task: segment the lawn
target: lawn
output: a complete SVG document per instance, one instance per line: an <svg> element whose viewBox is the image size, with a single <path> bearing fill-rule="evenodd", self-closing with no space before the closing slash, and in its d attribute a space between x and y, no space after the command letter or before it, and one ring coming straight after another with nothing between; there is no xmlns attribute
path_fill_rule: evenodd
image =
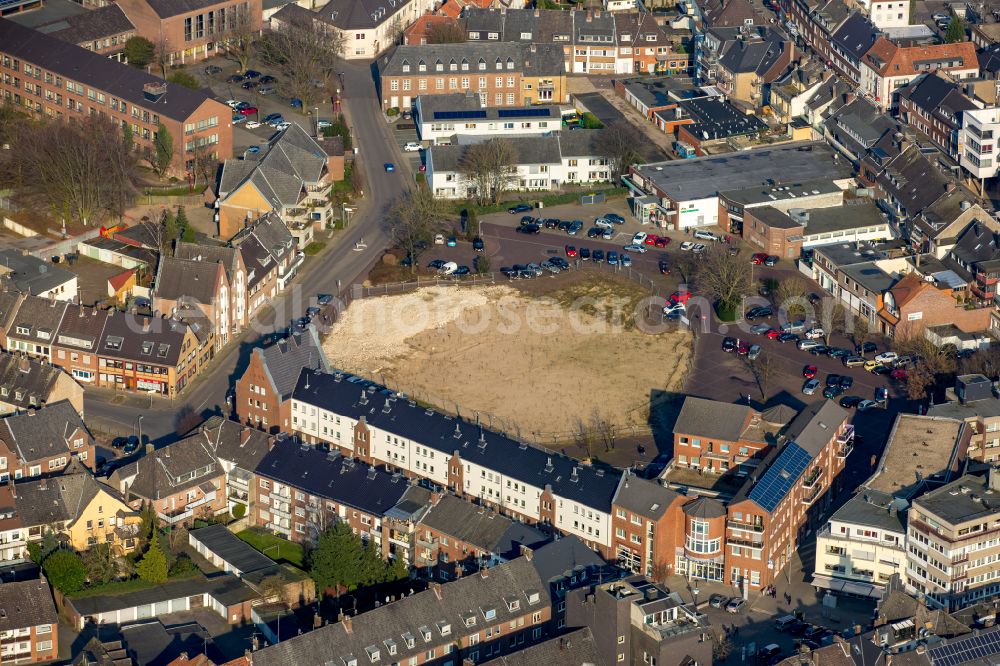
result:
<svg viewBox="0 0 1000 666"><path fill-rule="evenodd" d="M326 243L321 241L313 241L306 245L303 251L308 256L314 256L320 252L326 247Z"/></svg>
<svg viewBox="0 0 1000 666"><path fill-rule="evenodd" d="M284 562L300 568L304 568L304 551L302 546L275 535L268 534L251 528L238 532L236 536L275 561Z"/></svg>

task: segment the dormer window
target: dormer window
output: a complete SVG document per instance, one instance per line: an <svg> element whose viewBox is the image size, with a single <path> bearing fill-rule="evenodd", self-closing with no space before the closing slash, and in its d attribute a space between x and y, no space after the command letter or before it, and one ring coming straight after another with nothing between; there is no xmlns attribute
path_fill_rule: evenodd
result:
<svg viewBox="0 0 1000 666"><path fill-rule="evenodd" d="M481 610L485 620L490 621L494 620L496 617L496 608L486 608Z"/></svg>
<svg viewBox="0 0 1000 666"><path fill-rule="evenodd" d="M120 336L108 336L106 340L106 348L116 350L120 350L124 339Z"/></svg>
<svg viewBox="0 0 1000 666"><path fill-rule="evenodd" d="M513 70L514 68L514 62L512 58L508 57L507 62L507 69L509 70Z"/></svg>
<svg viewBox="0 0 1000 666"><path fill-rule="evenodd" d="M480 58L478 65L478 69L481 70L486 70L486 62L484 59Z"/></svg>
<svg viewBox="0 0 1000 666"><path fill-rule="evenodd" d="M158 349L157 356L160 358L166 358L170 348L170 344L160 344Z"/></svg>
<svg viewBox="0 0 1000 666"><path fill-rule="evenodd" d="M397 652L397 645L395 641L391 639L388 639L384 641L387 651L389 655L395 655Z"/></svg>
<svg viewBox="0 0 1000 666"><path fill-rule="evenodd" d="M427 71L426 70L426 64L422 59L418 64L418 71L423 72Z"/></svg>
<svg viewBox="0 0 1000 666"><path fill-rule="evenodd" d="M476 622L476 616L471 613L463 617L465 627L471 627L475 626Z"/></svg>
<svg viewBox="0 0 1000 666"><path fill-rule="evenodd" d="M480 32L476 31L470 31L469 34L469 39L472 40L479 40L480 36Z"/></svg>
<svg viewBox="0 0 1000 666"><path fill-rule="evenodd" d="M527 596L529 604L536 604L539 600L540 596L538 592L533 591L528 593L527 592Z"/></svg>
<svg viewBox="0 0 1000 666"><path fill-rule="evenodd" d="M380 661L380 651L377 646L372 645L366 648L366 652L371 663L376 663Z"/></svg>
<svg viewBox="0 0 1000 666"><path fill-rule="evenodd" d="M505 601L509 611L512 612L519 610L520 604L519 599L506 599Z"/></svg>
<svg viewBox="0 0 1000 666"><path fill-rule="evenodd" d="M439 60L438 60L435 65L435 70L439 72L443 71L443 63Z"/></svg>
<svg viewBox="0 0 1000 666"><path fill-rule="evenodd" d="M426 626L422 626L419 630L422 637L425 642L430 642L432 638L432 633L430 629Z"/></svg>
<svg viewBox="0 0 1000 666"><path fill-rule="evenodd" d="M458 66L457 65L456 60L455 62L453 58L449 63L449 71L457 71Z"/></svg>
<svg viewBox="0 0 1000 666"><path fill-rule="evenodd" d="M451 634L451 626L449 622L441 621L436 624L441 636L447 636Z"/></svg>
<svg viewBox="0 0 1000 666"><path fill-rule="evenodd" d="M154 343L150 341L143 341L141 349L141 355L151 355L154 348Z"/></svg>
<svg viewBox="0 0 1000 666"><path fill-rule="evenodd" d="M656 40L656 35L654 34L647 34L646 37L646 41L649 42L655 42Z"/></svg>
<svg viewBox="0 0 1000 666"><path fill-rule="evenodd" d="M415 637L410 633L408 632L402 635L403 640L408 649L413 649L415 646Z"/></svg>
<svg viewBox="0 0 1000 666"><path fill-rule="evenodd" d="M17 325L16 330L17 334L22 335L30 335L31 330L29 326Z"/></svg>
<svg viewBox="0 0 1000 666"><path fill-rule="evenodd" d="M500 57L496 58L495 67L498 71L503 69L503 63Z"/></svg>
<svg viewBox="0 0 1000 666"><path fill-rule="evenodd" d="M405 74L406 73L410 72L410 65L408 61L404 60L402 63L402 70Z"/></svg>

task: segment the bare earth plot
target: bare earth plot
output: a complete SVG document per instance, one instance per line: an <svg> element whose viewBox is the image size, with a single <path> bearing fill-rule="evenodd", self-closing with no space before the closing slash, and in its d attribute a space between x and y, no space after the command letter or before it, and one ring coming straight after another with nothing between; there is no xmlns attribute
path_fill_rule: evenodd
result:
<svg viewBox="0 0 1000 666"><path fill-rule="evenodd" d="M688 332L645 333L637 329L631 312L646 294L632 283L574 275L521 282L524 290L508 286L464 287L431 287L407 294L354 301L323 343L333 367L373 378L443 410L472 419L477 411L483 423L513 435L544 442L569 438L581 419L587 425L597 416L620 425L647 425L653 396L680 391L692 357L692 339Z"/></svg>

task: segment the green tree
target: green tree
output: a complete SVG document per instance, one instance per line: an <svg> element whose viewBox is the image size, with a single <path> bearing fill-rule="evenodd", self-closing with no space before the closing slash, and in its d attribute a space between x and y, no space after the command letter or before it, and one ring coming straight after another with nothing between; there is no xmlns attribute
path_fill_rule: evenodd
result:
<svg viewBox="0 0 1000 666"><path fill-rule="evenodd" d="M197 239L196 233L190 224L183 206L177 208L176 225L182 241L187 242L195 242Z"/></svg>
<svg viewBox="0 0 1000 666"><path fill-rule="evenodd" d="M315 548L310 553L308 559L309 572L321 592L342 586L350 590L357 588L363 577L363 549L360 541L346 524L339 521L322 533Z"/></svg>
<svg viewBox="0 0 1000 666"><path fill-rule="evenodd" d="M168 566L167 559L157 537L151 540L149 548L136 565L136 572L140 579L149 583L156 584L162 584L168 579Z"/></svg>
<svg viewBox="0 0 1000 666"><path fill-rule="evenodd" d="M583 129L602 129L604 126L598 118L591 112L586 112L581 115L580 124Z"/></svg>
<svg viewBox="0 0 1000 666"><path fill-rule="evenodd" d="M115 555L110 544L104 543L92 546L84 552L81 558L86 570L88 581L92 584L105 584L114 580L117 576L119 568L118 559Z"/></svg>
<svg viewBox="0 0 1000 666"><path fill-rule="evenodd" d="M46 529L43 534L41 541L29 543L27 547L30 559L37 565L41 566L47 557L59 548L59 542L54 532L50 529Z"/></svg>
<svg viewBox="0 0 1000 666"><path fill-rule="evenodd" d="M129 64L137 68L145 68L152 61L155 51L155 45L149 40L140 36L134 36L127 40L123 48L123 52Z"/></svg>
<svg viewBox="0 0 1000 666"><path fill-rule="evenodd" d="M50 584L56 589L65 594L72 594L80 591L86 581L87 573L85 565L79 555L69 550L57 550L46 558L42 566L43 571Z"/></svg>
<svg viewBox="0 0 1000 666"><path fill-rule="evenodd" d="M397 557L387 564L386 571L385 582L394 582L408 578L410 573L409 568L405 561L401 557Z"/></svg>
<svg viewBox="0 0 1000 666"><path fill-rule="evenodd" d="M951 15L951 20L945 32L944 38L946 43L952 43L965 41L966 37L965 26L964 21L960 18L952 10Z"/></svg>
<svg viewBox="0 0 1000 666"><path fill-rule="evenodd" d="M134 137L132 129L128 123L123 122L122 125L123 142L127 151L132 151L134 148Z"/></svg>
<svg viewBox="0 0 1000 666"><path fill-rule="evenodd" d="M151 162L154 169L161 177L169 169L174 157L174 148L173 139L169 131L162 122L158 126L154 142L154 150Z"/></svg>
<svg viewBox="0 0 1000 666"><path fill-rule="evenodd" d="M182 70L177 70L168 76L167 80L172 83L194 90L201 90L203 87L199 81L192 75L186 71Z"/></svg>
<svg viewBox="0 0 1000 666"><path fill-rule="evenodd" d="M467 216L466 220L465 233L467 240L472 240L478 236L479 236L479 223L476 210L471 207L466 210Z"/></svg>
<svg viewBox="0 0 1000 666"><path fill-rule="evenodd" d="M171 247L173 243L178 237L180 233L176 217L170 209L164 211L162 220L163 236L167 248Z"/></svg>

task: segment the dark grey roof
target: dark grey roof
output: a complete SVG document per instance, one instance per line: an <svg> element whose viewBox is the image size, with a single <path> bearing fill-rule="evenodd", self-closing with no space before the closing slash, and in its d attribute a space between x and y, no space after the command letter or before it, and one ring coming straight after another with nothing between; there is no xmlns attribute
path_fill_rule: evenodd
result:
<svg viewBox="0 0 1000 666"><path fill-rule="evenodd" d="M189 488L193 488L222 475L222 470L212 452L207 446L202 435L195 434L164 447L144 454L139 459L120 468L112 474L111 479L120 488L125 485L131 493L146 500L165 498ZM191 478L182 481L181 478L193 473Z"/></svg>
<svg viewBox="0 0 1000 666"><path fill-rule="evenodd" d="M24 527L51 526L78 518L87 505L100 492L101 487L91 474L84 472L56 476L51 478L17 482L16 487L18 512ZM105 489L116 495L111 489Z"/></svg>
<svg viewBox="0 0 1000 666"><path fill-rule="evenodd" d="M700 140L706 141L759 133L767 129L767 124L757 116L745 114L728 101L724 101L716 97L704 97L680 101L680 107L696 122L684 126L684 130Z"/></svg>
<svg viewBox="0 0 1000 666"><path fill-rule="evenodd" d="M941 76L936 72L921 75L899 91L900 95L927 113L956 128L960 122L959 114L964 111L978 108L974 102L961 91L958 84Z"/></svg>
<svg viewBox="0 0 1000 666"><path fill-rule="evenodd" d="M479 427L460 418L445 415L402 400L367 391L365 404L361 402L362 389L340 376L303 370L293 395L294 399L354 419L364 416L369 425L422 444L450 456L456 452L464 459L539 488L551 486L553 494L605 512L609 510L620 476L618 472L581 464L576 460L544 449L519 442L503 434Z"/></svg>
<svg viewBox="0 0 1000 666"><path fill-rule="evenodd" d="M939 488L926 493L914 499L912 504L932 513L937 517L954 525L960 523L982 519L985 523L989 517L996 518L1000 513L1000 493L990 490L986 477L966 475Z"/></svg>
<svg viewBox="0 0 1000 666"><path fill-rule="evenodd" d="M814 403L806 407L791 423L786 434L788 440L793 441L815 458L834 436L835 431L849 418L849 413L832 400L825 400L820 403Z"/></svg>
<svg viewBox="0 0 1000 666"><path fill-rule="evenodd" d="M644 479L626 471L614 497L613 503L641 516L655 520L660 518L679 495L674 491L667 488L654 481Z"/></svg>
<svg viewBox="0 0 1000 666"><path fill-rule="evenodd" d="M930 206L947 193L947 188L956 183L937 168L923 155L915 144L911 144L902 154L890 163L885 172L879 175L877 181L888 195L899 203L906 215L914 216Z"/></svg>
<svg viewBox="0 0 1000 666"><path fill-rule="evenodd" d="M748 42L742 39L729 42L723 46L723 51L719 59L719 65L734 74L747 73L765 74L781 55L783 46L777 41L766 41Z"/></svg>
<svg viewBox="0 0 1000 666"><path fill-rule="evenodd" d="M164 84L163 80L135 68L4 19L0 19L0 41L6 54L34 64L56 74L102 91L159 115L183 122L203 104L211 99L202 91L197 91L172 83L165 83L168 92L155 103L144 95L143 86L147 84ZM214 102L222 112L225 108L221 103Z"/></svg>
<svg viewBox="0 0 1000 666"><path fill-rule="evenodd" d="M754 218L771 228L784 229L791 229L798 228L802 226L799 222L792 220L787 213L772 206L762 206L753 208L752 214Z"/></svg>
<svg viewBox="0 0 1000 666"><path fill-rule="evenodd" d="M788 201L805 197L831 194L842 191L831 179L824 178L804 181L790 182L771 185L765 183L742 189L720 192L720 196L724 196L729 201L745 205L750 205L782 201Z"/></svg>
<svg viewBox="0 0 1000 666"><path fill-rule="evenodd" d="M848 265L841 268L841 272L858 284L877 295L881 295L885 291L889 289L897 280L883 270L874 261Z"/></svg>
<svg viewBox="0 0 1000 666"><path fill-rule="evenodd" d="M93 352L97 350L108 316L108 311L92 307L83 306L71 303L67 307L54 340L54 345Z"/></svg>
<svg viewBox="0 0 1000 666"><path fill-rule="evenodd" d="M220 264L215 262L191 260L173 257L161 257L157 271L153 291L153 299L165 299L201 305L214 303L218 295ZM226 271L224 265L221 270Z"/></svg>
<svg viewBox="0 0 1000 666"><path fill-rule="evenodd" d="M280 264L288 259L290 254L295 251L295 241L290 231L278 215L269 212L240 230L229 242L241 252L247 272L253 272L253 276L248 279L248 290L260 282Z"/></svg>
<svg viewBox="0 0 1000 666"><path fill-rule="evenodd" d="M59 454L68 454L72 449L70 438L78 429L83 432L85 440L90 440L91 436L79 414L69 401L62 400L38 409L5 416L0 423L0 437L23 463L46 459ZM85 441L85 445L91 442Z"/></svg>
<svg viewBox="0 0 1000 666"><path fill-rule="evenodd" d="M218 0L145 0L149 7L161 18L166 18L200 10L218 4Z"/></svg>
<svg viewBox="0 0 1000 666"><path fill-rule="evenodd" d="M606 129L585 130L562 132L558 135L560 155L564 158L569 157L601 157L603 151L600 145L600 141Z"/></svg>
<svg viewBox="0 0 1000 666"><path fill-rule="evenodd" d="M559 164L561 160L559 144L559 138L554 136L541 136L539 137L510 137L505 140L510 143L517 157L516 162L524 165L545 164ZM469 149L469 145L440 145L429 148L430 159L434 172L458 172L465 152Z"/></svg>
<svg viewBox="0 0 1000 666"><path fill-rule="evenodd" d="M548 537L537 529L510 519L489 509L447 494L425 514L419 526L424 526L448 535L456 541L461 541L472 545L486 552L495 554L511 559L519 555L519 545L534 547L548 541Z"/></svg>
<svg viewBox="0 0 1000 666"><path fill-rule="evenodd" d="M881 211L875 203L867 199L852 199L839 206L808 209L809 218L803 233L807 236L888 224Z"/></svg>
<svg viewBox="0 0 1000 666"><path fill-rule="evenodd" d="M71 377L55 366L41 363L28 357L18 357L5 352L0 352L0 385L6 392L0 398L0 402L6 403L22 410L43 405L48 399L50 393L61 376L65 376L69 382L74 382Z"/></svg>
<svg viewBox="0 0 1000 666"><path fill-rule="evenodd" d="M111 310L105 324L103 333L97 350L102 356L168 366L177 366L188 325L175 320L159 317L150 317Z"/></svg>
<svg viewBox="0 0 1000 666"><path fill-rule="evenodd" d="M197 430L203 436L207 447L218 459L233 463L239 468L249 472L253 471L266 454L274 439L266 433L220 416L216 415L206 420Z"/></svg>
<svg viewBox="0 0 1000 666"><path fill-rule="evenodd" d="M747 405L728 403L691 396L686 396L673 430L678 434L732 441L737 441L745 428L752 411Z"/></svg>
<svg viewBox="0 0 1000 666"><path fill-rule="evenodd" d="M18 582L5 582L0 587L0 631L8 631L32 627L42 624L54 624L58 622L58 617L49 586L43 580L30 580Z"/></svg>
<svg viewBox="0 0 1000 666"><path fill-rule="evenodd" d="M0 275L14 283L20 291L31 294L43 293L74 280L77 276L73 273L60 267L31 255L23 254L15 248L0 249Z"/></svg>
<svg viewBox="0 0 1000 666"><path fill-rule="evenodd" d="M7 283L0 280L0 330L5 332L12 323L20 304L24 296L21 292L13 288Z"/></svg>
<svg viewBox="0 0 1000 666"><path fill-rule="evenodd" d="M223 525L215 524L205 527L189 531L189 538L194 539L203 544L205 548L230 565L242 574L274 566L275 562L239 538Z"/></svg>
<svg viewBox="0 0 1000 666"><path fill-rule="evenodd" d="M400 502L410 483L405 477L347 458L336 452L327 453L315 448L297 445L291 440L278 441L256 467L255 474L278 481L311 494L335 501L380 517Z"/></svg>
<svg viewBox="0 0 1000 666"><path fill-rule="evenodd" d="M252 353L259 356L263 367L270 378L274 389L282 400L287 399L292 393L304 368L317 369L327 373L331 370L315 327L310 325L303 331L297 332L266 347L255 347Z"/></svg>
<svg viewBox="0 0 1000 666"><path fill-rule="evenodd" d="M522 557L489 569L486 575L475 574L407 597L353 617L348 632L343 622L328 625L255 652L253 656L254 666L323 666L331 661L336 663L350 655L369 662L366 650L373 647L386 655L386 640L396 645L396 654L382 661L394 660L404 664L412 656L424 655L429 645L439 645L447 640L442 635L440 627L450 624L450 636L466 636L465 619L470 614L478 617L476 628L481 631L487 609L494 610L493 618L489 622L504 626L512 619L536 609L549 608L549 600L531 563ZM520 603L511 611L506 601L515 599ZM422 635L425 630L431 633L431 640L426 643ZM407 635L415 639L412 648L407 645Z"/></svg>
<svg viewBox="0 0 1000 666"><path fill-rule="evenodd" d="M521 116L517 115L521 108L504 106L482 107L478 93L460 93L437 95L421 95L417 98L419 105L419 121L425 123L435 122L436 115L443 112L466 111L481 111L485 113L485 118L479 118L475 120L504 120L514 122L520 121L555 120L552 130L558 130L561 123L561 111L559 105L533 105L527 108L528 112Z"/></svg>
<svg viewBox="0 0 1000 666"><path fill-rule="evenodd" d="M409 76L418 74L418 64L422 61L426 64L429 72L433 71L436 61L441 60L447 71L452 60L458 65L460 73L463 62L469 64L465 75L492 75L498 71L495 66L497 59L501 61L504 72L521 72L541 75L562 73L565 68L562 44L537 44L533 45L499 41L475 41L463 43L427 45L400 45L392 52L380 59L380 76ZM479 70L480 59L485 63L486 70ZM409 72L403 72L404 63L410 66ZM507 64L510 60L514 67L508 71Z"/></svg>
<svg viewBox="0 0 1000 666"><path fill-rule="evenodd" d="M227 606L254 599L258 597L257 593L235 576L228 574L223 574L207 578L200 576L177 580L169 580L164 584L138 590L120 593L73 598L68 600L81 616L94 615L177 599L198 595L207 594Z"/></svg>
<svg viewBox="0 0 1000 666"><path fill-rule="evenodd" d="M854 153L859 154L874 146L877 141L887 133L896 130L896 123L865 98L859 97L854 100L836 109L824 122L826 129L841 143Z"/></svg>
<svg viewBox="0 0 1000 666"><path fill-rule="evenodd" d="M227 279L232 285L234 279L233 275L237 265L238 253L235 248L225 245L216 245L192 243L177 240L174 250L174 258L216 264L222 264L226 273Z"/></svg>
<svg viewBox="0 0 1000 666"><path fill-rule="evenodd" d="M851 57L856 63L860 62L861 57L871 48L878 36L878 31L874 24L861 12L853 12L831 36L830 41Z"/></svg>
<svg viewBox="0 0 1000 666"><path fill-rule="evenodd" d="M906 533L906 509L909 505L905 500L895 498L891 495L872 489L863 488L842 506L831 516L829 520L869 526L901 533Z"/></svg>
<svg viewBox="0 0 1000 666"><path fill-rule="evenodd" d="M168 666L184 653L193 661L198 655L205 654L216 663L224 662L225 658L215 645L209 631L196 622L191 622L183 625L166 627L159 620L151 619L121 627L121 637L127 647L128 652L135 660L135 666Z"/></svg>
<svg viewBox="0 0 1000 666"><path fill-rule="evenodd" d="M843 178L852 174L850 165L833 161L833 150L823 142L794 144L778 147L764 147L721 156L712 156L647 164L636 167L638 173L676 200L685 201L715 196L719 192L758 186L766 176L777 182L799 182L821 178Z"/></svg>
<svg viewBox="0 0 1000 666"><path fill-rule="evenodd" d="M56 339L56 334L68 305L66 301L53 300L49 298L29 295L22 301L13 319L11 328L7 330L8 337L35 342L48 346ZM19 329L27 331L22 333Z"/></svg>
<svg viewBox="0 0 1000 666"><path fill-rule="evenodd" d="M548 666L580 666L589 665L598 666L604 663L589 628L584 627L549 640L482 663L482 666L537 666L541 664Z"/></svg>
<svg viewBox="0 0 1000 666"><path fill-rule="evenodd" d="M683 510L686 515L701 518L718 518L726 515L726 508L721 502L713 498L704 497L700 497L684 505Z"/></svg>
<svg viewBox="0 0 1000 666"><path fill-rule="evenodd" d="M578 571L590 569L603 569L608 565L595 551L587 547L578 537L572 535L563 537L534 550L532 554L531 563L542 583L547 586L552 583L568 577Z"/></svg>
<svg viewBox="0 0 1000 666"><path fill-rule="evenodd" d="M90 42L121 34L135 31L135 27L125 14L121 7L116 4L111 4L37 27L40 32L47 33L63 41L81 45Z"/></svg>

